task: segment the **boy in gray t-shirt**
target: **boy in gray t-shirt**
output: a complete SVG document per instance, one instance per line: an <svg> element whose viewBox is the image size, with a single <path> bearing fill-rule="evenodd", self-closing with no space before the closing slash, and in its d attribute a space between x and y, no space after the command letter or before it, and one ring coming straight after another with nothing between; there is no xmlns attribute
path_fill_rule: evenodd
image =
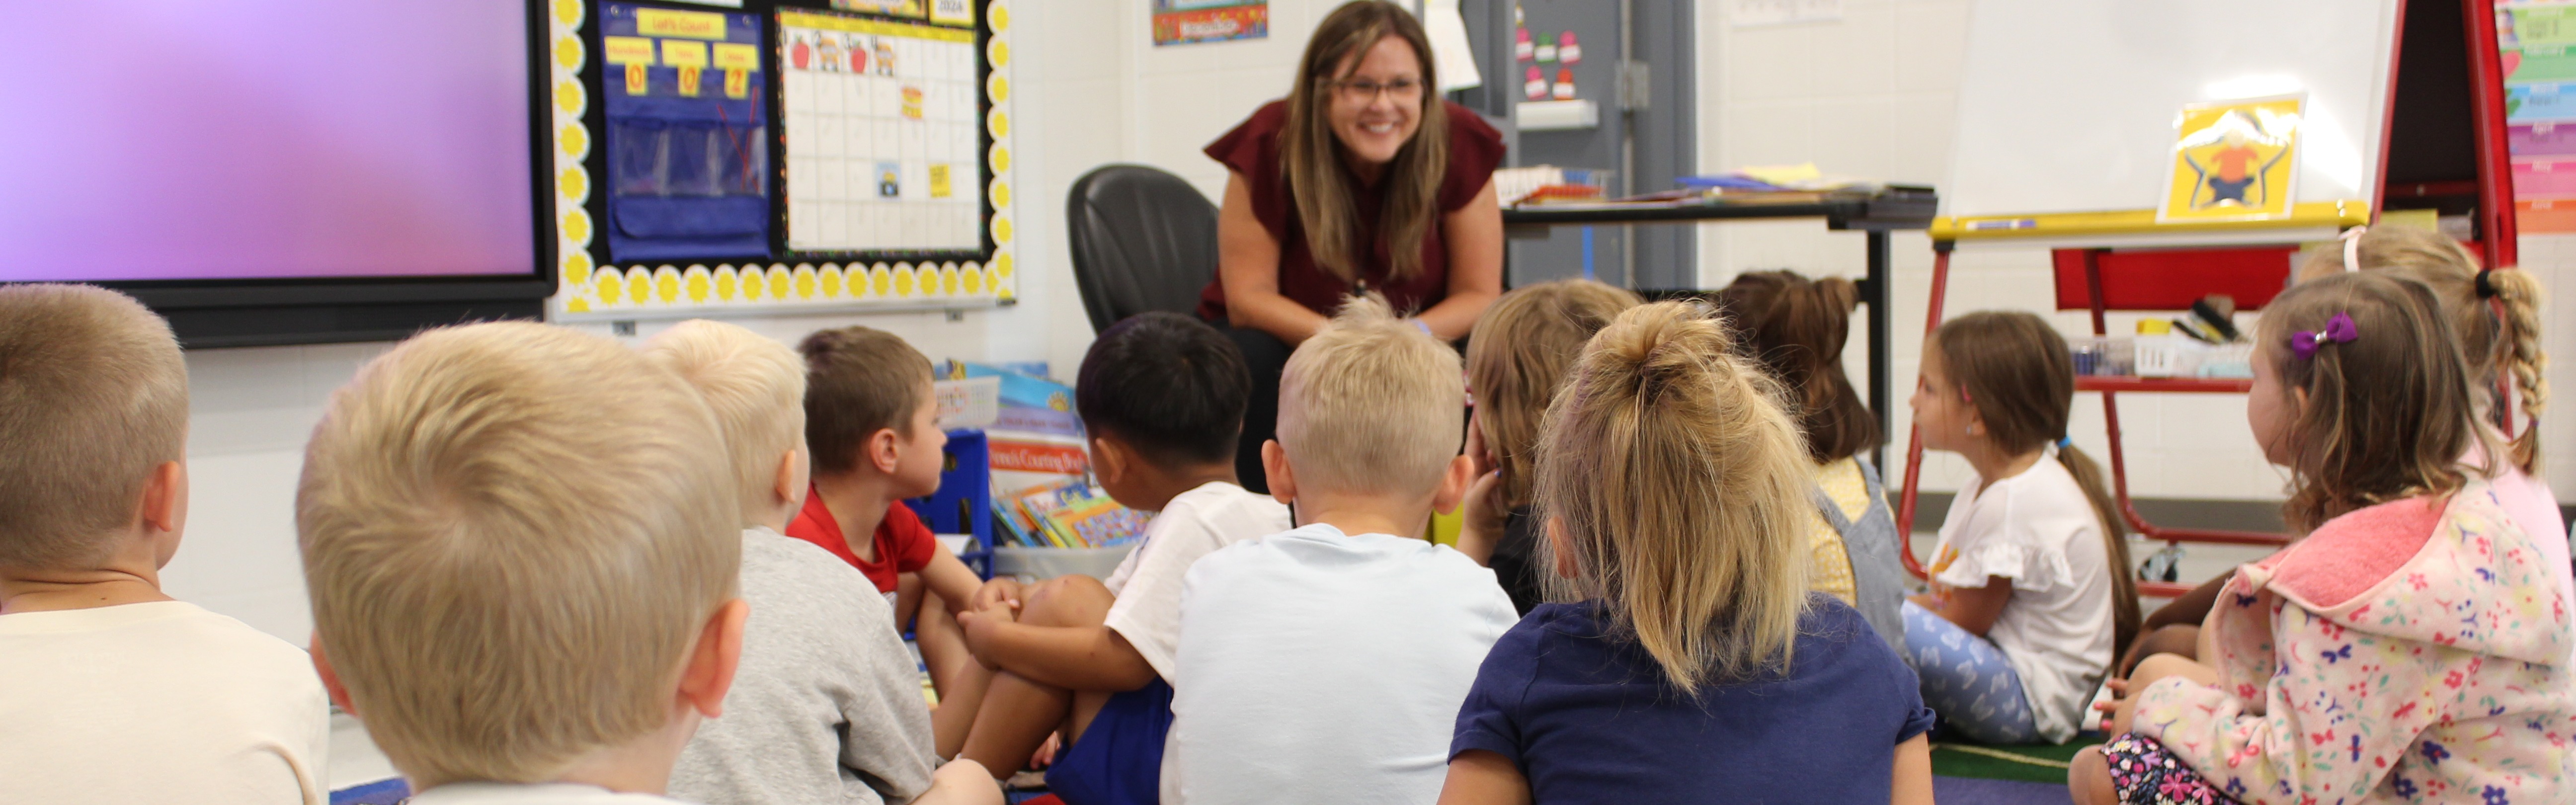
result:
<svg viewBox="0 0 2576 805"><path fill-rule="evenodd" d="M719 717L703 724L681 754L668 785L673 797L713 805L777 805L787 803L900 803L1001 805L1001 791L981 765L966 760L939 767L917 668L897 633L887 604L860 572L820 548L780 533L808 487L803 429L804 366L789 347L736 326L693 319L657 336L646 348L646 356L699 390L719 426L738 471L745 521L740 592L750 607L739 668Z"/></svg>

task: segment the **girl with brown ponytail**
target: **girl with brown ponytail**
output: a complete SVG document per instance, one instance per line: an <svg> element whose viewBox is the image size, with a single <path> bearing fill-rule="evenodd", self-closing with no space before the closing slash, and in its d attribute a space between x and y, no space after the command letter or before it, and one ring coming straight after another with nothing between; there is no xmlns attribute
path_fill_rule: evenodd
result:
<svg viewBox="0 0 2576 805"><path fill-rule="evenodd" d="M1717 295L1735 334L1738 353L1762 364L1786 389L1792 416L1805 438L1818 492L1808 526L1812 589L1827 592L1855 606L1886 641L1902 649L1904 632L1900 608L1905 592L1900 539L1876 470L1863 456L1879 439L1876 416L1863 404L1844 371L1841 359L1859 291L1850 280L1834 276L1812 281L1788 270L1743 273Z"/></svg>
<svg viewBox="0 0 2576 805"><path fill-rule="evenodd" d="M2112 665L2115 648L2129 644L2140 620L2124 530L2103 483L2101 470L2068 441L2066 427L2074 389L2072 361L2066 342L2045 320L2025 312L1986 311L1966 315L1940 325L1925 346L1912 409L1926 448L1959 453L1976 470L1949 510L1929 566L1933 592L1913 598L1905 607L1907 651L1922 680L1924 697L1951 730L1986 743L2066 742L2080 728L2085 704Z"/></svg>

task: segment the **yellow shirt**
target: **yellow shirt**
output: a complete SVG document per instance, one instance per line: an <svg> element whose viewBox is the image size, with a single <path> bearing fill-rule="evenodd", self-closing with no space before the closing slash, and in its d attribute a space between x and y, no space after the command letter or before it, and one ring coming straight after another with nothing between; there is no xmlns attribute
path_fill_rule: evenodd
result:
<svg viewBox="0 0 2576 805"><path fill-rule="evenodd" d="M1832 595L1848 604L1856 604L1855 581L1848 554L1841 535L1821 513L1809 509L1810 589ZM1816 481L1828 498L1832 500L1847 521L1856 521L1866 513L1870 505L1865 481L1855 458L1847 457L1819 466L1816 471Z"/></svg>

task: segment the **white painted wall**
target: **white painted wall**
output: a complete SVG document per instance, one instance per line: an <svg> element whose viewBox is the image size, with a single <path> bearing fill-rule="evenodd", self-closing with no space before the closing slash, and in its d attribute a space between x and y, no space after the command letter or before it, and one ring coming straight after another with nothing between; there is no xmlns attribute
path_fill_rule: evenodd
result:
<svg viewBox="0 0 2576 805"><path fill-rule="evenodd" d="M1711 172L1739 166L1813 161L1827 172L1941 186L1947 177L1970 0L1844 0L1842 20L1776 27L1734 28L1731 2L1702 2L1697 10L1700 165ZM2150 498L2278 499L2283 478L2265 464L2243 423L2241 396L2125 395L2120 401L2133 494ZM1785 268L1812 274L1861 275L1865 244L1858 233L1829 233L1813 221L1702 226L1699 272L1703 287L1720 287L1743 270ZM2047 311L2055 304L2045 251L1960 251L1953 262L1944 313L2003 308ZM1893 465L1899 470L1910 410L1905 404L1919 360L1932 263L1929 240L1918 232L1895 235ZM2548 418L2550 475L2561 499L2576 499L2576 408L2562 403ZM2572 274L2561 268L2576 257L2576 236L2534 236L2522 240L2522 262L2553 289ZM2098 396L2079 395L2070 429L2078 445L2101 461L2107 448ZM1924 465L1925 489L1956 490L1968 470L1956 456L1935 453ZM1858 320L1846 363L1857 379L1867 364ZM2090 333L2083 313L2052 313L2063 333ZM2564 356L2576 345L2576 335L2563 326L2552 333L2550 349ZM2576 388L2576 372L2563 360L2551 375L2559 388ZM2135 316L2112 318L2110 330L2127 333Z"/></svg>
<svg viewBox="0 0 2576 805"><path fill-rule="evenodd" d="M938 312L745 319L741 323L787 342L817 328L860 322L897 332L933 358L1047 361L1068 376L1092 337L1070 275L1061 205L1072 180L1101 163L1134 162L1170 170L1216 198L1226 173L1198 150L1267 101L1283 95L1311 27L1339 0L1272 0L1271 36L1266 40L1156 48L1149 41L1146 3L1015 3L1016 113L1020 142L1021 305L947 320ZM1698 12L1701 166L1815 161L1830 171L1939 185L1947 170L1954 95L1965 44L1966 0L1847 0L1842 22L1735 31L1726 23L1727 3L1704 3ZM188 356L194 390L190 464L195 493L188 539L164 577L171 592L301 644L310 628L293 536L292 497L303 442L330 392L388 344L205 350ZM2135 492L2144 496L2242 499L2273 496L2280 485L2244 433L2240 398L2131 396L2124 401ZM1808 273L1860 273L1862 238L1801 222L1704 227L1700 265L1703 287L1717 287L1741 269L1786 267ZM1948 310L2051 305L2042 254L1969 253L1955 261ZM1897 441L1902 443L1931 263L1927 239L1910 233L1896 237ZM2576 497L2576 397L2552 413L2551 473L2563 499ZM2576 237L2532 237L2524 239L2524 259L2552 288L2575 276ZM2099 405L2081 398L2073 429L2081 446L2101 454ZM1946 456L1926 462L1927 489L1955 489L1965 466ZM2552 332L2551 351L2576 357L2576 327ZM2561 361L2552 380L2576 395L2576 361ZM2080 314L2057 315L2067 333L2084 330ZM1849 366L1862 372L1864 347L1855 337ZM646 322L643 338L664 325Z"/></svg>

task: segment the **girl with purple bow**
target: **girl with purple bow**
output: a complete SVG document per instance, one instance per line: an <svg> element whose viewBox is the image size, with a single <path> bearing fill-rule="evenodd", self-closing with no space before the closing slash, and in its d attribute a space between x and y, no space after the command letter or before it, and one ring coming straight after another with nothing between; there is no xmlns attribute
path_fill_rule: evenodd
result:
<svg viewBox="0 0 2576 805"><path fill-rule="evenodd" d="M2198 662L2167 653L2147 657L2117 692L2107 743L2077 755L2069 778L2077 803L2481 802L2490 805L2576 802L2576 672L2564 662L2576 634L2535 542L2504 509L2483 468L2463 463L2461 456L2502 456L2492 430L2477 426L2471 373L2434 293L2421 283L2367 271L2305 281L2273 300L2260 321L2247 419L2268 460L2290 469L2292 491L2283 515L2302 540L2232 574L2199 631Z"/></svg>

